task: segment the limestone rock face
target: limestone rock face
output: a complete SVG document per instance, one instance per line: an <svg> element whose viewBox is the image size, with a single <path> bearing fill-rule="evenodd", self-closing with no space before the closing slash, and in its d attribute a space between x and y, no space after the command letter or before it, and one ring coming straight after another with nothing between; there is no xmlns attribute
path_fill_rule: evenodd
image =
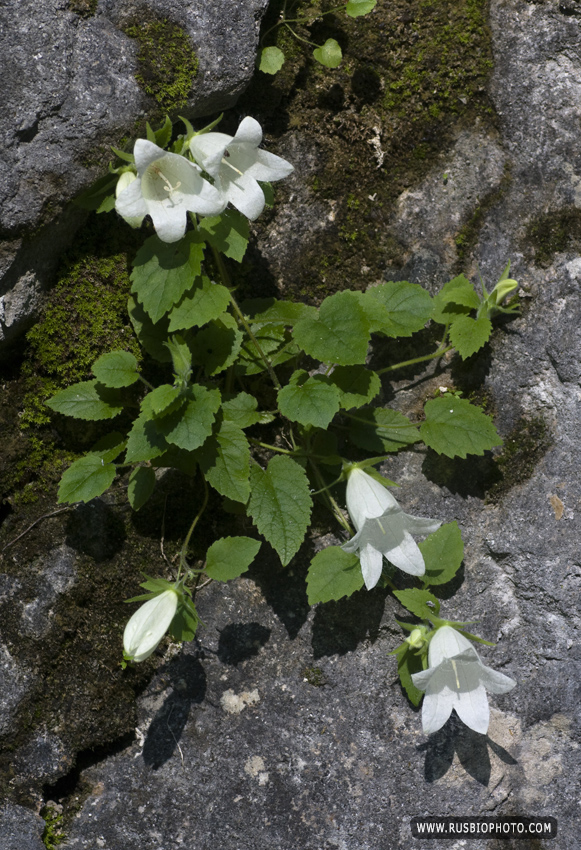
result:
<svg viewBox="0 0 581 850"><path fill-rule="evenodd" d="M8 0L0 7L0 47L3 59L0 136L0 289L0 343L11 340L34 315L42 289L47 285L56 260L83 218L77 210L65 224L55 219L66 203L100 174L109 159L109 145L120 145L122 138L135 136L135 126L144 119L171 109L192 118L231 107L250 80L253 71L260 21L268 0L149 0L139 3L129 0L48 0L39 4L30 0ZM168 22L174 33L178 31L197 59L197 69L191 87L179 101L147 94L137 80L159 70L164 74L171 48L160 48L160 55L145 69L141 66L139 33L146 32L163 45L163 28Z"/></svg>

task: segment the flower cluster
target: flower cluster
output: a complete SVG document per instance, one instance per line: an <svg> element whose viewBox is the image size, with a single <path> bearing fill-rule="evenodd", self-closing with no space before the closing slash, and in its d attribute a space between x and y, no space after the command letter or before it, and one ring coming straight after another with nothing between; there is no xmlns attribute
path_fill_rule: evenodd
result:
<svg viewBox="0 0 581 850"><path fill-rule="evenodd" d="M211 132L195 135L190 139L189 150L195 162L184 156L166 151L150 141L142 139L135 141L134 152L136 175L127 171L121 177L117 187L115 207L118 213L132 226L140 226L146 215L150 216L158 236L164 242L175 242L182 238L186 229L188 212L210 216L219 215L229 202L252 221L259 216L265 205L265 194L257 181L277 181L289 175L294 167L281 158L258 148L262 140L262 129L255 119L247 116L240 124L235 136ZM202 174L202 170L213 179L213 186Z"/></svg>

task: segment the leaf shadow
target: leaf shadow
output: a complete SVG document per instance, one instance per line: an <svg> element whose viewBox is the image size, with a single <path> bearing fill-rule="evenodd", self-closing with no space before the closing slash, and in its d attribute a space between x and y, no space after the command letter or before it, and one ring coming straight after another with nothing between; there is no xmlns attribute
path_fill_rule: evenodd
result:
<svg viewBox="0 0 581 850"><path fill-rule="evenodd" d="M240 663L257 655L262 647L268 642L271 634L270 629L256 622L236 623L228 624L220 633L217 655L222 663L236 666Z"/></svg>
<svg viewBox="0 0 581 850"><path fill-rule="evenodd" d="M384 611L388 590L376 588L370 592L364 588L347 598L319 605L315 612L312 629L312 641L313 655L315 659L332 655L344 655L355 650L360 642L367 640L375 641L379 635L380 626Z"/></svg>

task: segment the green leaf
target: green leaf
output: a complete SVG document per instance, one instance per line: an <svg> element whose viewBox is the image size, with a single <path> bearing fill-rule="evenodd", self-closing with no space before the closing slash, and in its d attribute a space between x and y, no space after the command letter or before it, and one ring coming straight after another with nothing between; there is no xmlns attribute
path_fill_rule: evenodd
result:
<svg viewBox="0 0 581 850"><path fill-rule="evenodd" d="M287 326L292 326L301 319L309 317L317 319L317 309L312 306L297 302L284 301L273 298L262 298L245 300L240 306L243 311L253 322L261 324L271 322L277 324L283 324Z"/></svg>
<svg viewBox="0 0 581 850"><path fill-rule="evenodd" d="M257 399L245 392L240 392L235 396L223 402L222 409L224 419L234 422L240 428L246 428L261 421L261 414L257 412Z"/></svg>
<svg viewBox="0 0 581 850"><path fill-rule="evenodd" d="M303 542L310 519L312 504L308 479L304 470L297 462L286 456L279 455L271 459L265 472L257 465L251 466L251 493L248 512L253 519L259 531L278 553L283 565L288 564Z"/></svg>
<svg viewBox="0 0 581 850"><path fill-rule="evenodd" d="M293 333L295 339L308 355L320 361L342 365L357 365L365 362L370 334L370 324L356 294L348 291L343 291L325 298L320 307L318 317L307 317L302 319L295 325Z"/></svg>
<svg viewBox="0 0 581 850"><path fill-rule="evenodd" d="M168 384L164 384L156 388L145 397L142 402L142 410L153 418L162 417L173 412L186 401L185 396L181 392L180 388Z"/></svg>
<svg viewBox="0 0 581 850"><path fill-rule="evenodd" d="M189 347L181 335L177 334L164 342L170 353L175 376L186 385L191 377L192 357L192 353Z"/></svg>
<svg viewBox="0 0 581 850"><path fill-rule="evenodd" d="M342 53L339 43L334 39L330 38L320 47L314 49L313 54L314 59L324 66L333 69L339 66L342 60Z"/></svg>
<svg viewBox="0 0 581 850"><path fill-rule="evenodd" d="M126 456L125 459L126 463L133 463L147 461L151 460L163 454L168 447L165 439L157 430L148 412L142 412L138 418L134 421L132 428L128 435Z"/></svg>
<svg viewBox="0 0 581 850"><path fill-rule="evenodd" d="M221 423L217 432L207 439L196 454L196 458L208 481L220 494L235 501L246 503L250 493L249 475L250 471L250 451L248 442L241 428L233 422L224 419Z"/></svg>
<svg viewBox="0 0 581 850"><path fill-rule="evenodd" d="M220 406L221 398L219 389L208 389L202 385L194 384L188 390L185 406L180 410L156 421L155 426L159 433L163 435L168 442L188 451L192 451L200 447L211 433L216 413Z"/></svg>
<svg viewBox="0 0 581 850"><path fill-rule="evenodd" d="M197 233L189 233L177 242L171 243L163 242L155 235L148 238L135 256L133 271L131 275L132 291L136 295L154 324L179 301L191 285L193 279L200 274L204 251L204 246Z"/></svg>
<svg viewBox="0 0 581 850"><path fill-rule="evenodd" d="M411 423L408 418L399 412L388 408L363 408L355 414L349 414L350 439L357 446L371 452L377 453L394 452L405 446L418 441L420 437L417 427Z"/></svg>
<svg viewBox="0 0 581 850"><path fill-rule="evenodd" d="M404 281L397 282L386 282L368 289L364 295L366 299L371 299L371 304L378 301L387 311L379 313L377 321L372 327L372 332L379 332L390 337L407 337L422 329L431 317L433 306L430 294L421 286Z"/></svg>
<svg viewBox="0 0 581 850"><path fill-rule="evenodd" d="M246 571L256 556L261 546L260 541L244 536L228 537L217 540L210 547L207 552L206 565L205 570L209 578L220 581L226 581L236 578Z"/></svg>
<svg viewBox="0 0 581 850"><path fill-rule="evenodd" d="M121 452L125 449L127 441L119 432L112 432L98 440L89 453L98 455L106 464L115 460Z"/></svg>
<svg viewBox="0 0 581 850"><path fill-rule="evenodd" d="M154 489L156 480L154 468L145 466L141 466L132 470L129 480L128 487L128 498L132 508L137 511L145 504L152 494Z"/></svg>
<svg viewBox="0 0 581 850"><path fill-rule="evenodd" d="M186 642L194 639L200 621L196 610L192 600L186 596L182 595L178 604L178 608L169 628L169 633L174 640L178 642Z"/></svg>
<svg viewBox="0 0 581 850"><path fill-rule="evenodd" d="M377 0L348 0L345 11L347 15L353 18L365 15L372 11L376 4Z"/></svg>
<svg viewBox="0 0 581 850"><path fill-rule="evenodd" d="M273 46L262 49L260 53L259 70L265 73L272 75L276 74L284 64L285 58L283 51L277 47Z"/></svg>
<svg viewBox="0 0 581 850"><path fill-rule="evenodd" d="M413 588L404 590L395 590L393 593L404 607L417 617L421 619L431 620L432 616L438 615L440 608L440 602L432 593L425 589ZM426 603L432 602L433 608Z"/></svg>
<svg viewBox="0 0 581 850"><path fill-rule="evenodd" d="M412 651L407 644L403 644L402 648L397 652L398 674L402 685L411 703L415 706L419 705L425 693L416 688L411 677L413 673L419 672L423 669L421 659L416 653Z"/></svg>
<svg viewBox="0 0 581 850"><path fill-rule="evenodd" d="M443 584L451 580L456 574L461 565L463 559L464 547L460 530L456 521L444 525L434 533L418 544L426 566L425 576L420 577L425 585L436 585Z"/></svg>
<svg viewBox="0 0 581 850"><path fill-rule="evenodd" d="M249 225L246 217L234 209L228 209L219 216L213 217L205 217L200 220L199 229L210 244L226 256L239 262L243 259L249 240Z"/></svg>
<svg viewBox="0 0 581 850"><path fill-rule="evenodd" d="M108 173L96 181L86 190L82 192L74 198L75 205L87 210L95 211L99 209L105 200L110 197L114 198L115 188L120 175Z"/></svg>
<svg viewBox="0 0 581 850"><path fill-rule="evenodd" d="M433 311L432 316L433 320L441 324L446 324L453 318L462 312L466 313L473 309L477 309L480 303L480 299L469 280L463 274L447 282L433 299Z"/></svg>
<svg viewBox="0 0 581 850"><path fill-rule="evenodd" d="M252 324L250 328L264 355L270 359L272 364L276 365L273 353L287 343L289 338L284 324ZM251 375L265 371L266 367L252 339L247 336L244 340L240 351L240 355L236 364L236 374ZM292 351L288 356L293 356Z"/></svg>
<svg viewBox="0 0 581 850"><path fill-rule="evenodd" d="M307 579L307 593L309 605L313 605L319 602L326 602L348 596L361 589L364 583L359 558L353 553L347 553L337 546L329 546L315 555L310 564Z"/></svg>
<svg viewBox="0 0 581 850"><path fill-rule="evenodd" d="M492 330L492 324L490 320L487 316L483 315L477 318L472 318L469 316L463 315L454 319L450 325L449 332L450 341L463 359L466 359L483 347L490 337Z"/></svg>
<svg viewBox="0 0 581 850"><path fill-rule="evenodd" d="M485 451L503 444L491 419L479 409L466 400L452 396L444 396L428 401L425 406L425 420L420 427L420 436L427 446L446 456L464 458L469 454L482 455Z"/></svg>
<svg viewBox="0 0 581 850"><path fill-rule="evenodd" d="M340 394L336 386L330 383L328 378L322 375L315 375L309 378L307 372L300 370L293 373L287 386L283 387L278 393L278 404L282 415L291 420L306 426L310 425L326 429L340 407Z"/></svg>
<svg viewBox="0 0 581 850"><path fill-rule="evenodd" d="M242 346L243 334L238 328L236 321L229 313L223 313L221 318L213 321L196 334L191 346L195 364L203 365L206 376L212 376L218 374L228 368L236 359Z"/></svg>
<svg viewBox="0 0 581 850"><path fill-rule="evenodd" d="M137 381L139 377L137 370L138 363L134 355L125 351L114 351L102 355L93 365L92 370L98 381L108 387L117 388L129 386Z"/></svg>
<svg viewBox="0 0 581 850"><path fill-rule="evenodd" d="M111 486L116 474L116 466L112 463L105 463L103 459L97 455L90 454L76 461L66 470L61 479L58 492L58 503L64 503L87 502L101 495Z"/></svg>
<svg viewBox="0 0 581 850"><path fill-rule="evenodd" d="M164 125L154 132L155 144L161 148L166 148L171 138L173 129L172 123L166 114Z"/></svg>
<svg viewBox="0 0 581 850"><path fill-rule="evenodd" d="M46 402L47 406L56 412L83 420L100 420L111 419L120 413L123 408L119 401L118 394L105 387L96 380L92 380L72 385L58 392Z"/></svg>
<svg viewBox="0 0 581 850"><path fill-rule="evenodd" d="M168 336L168 320L165 316L154 324L142 306L134 297L130 296L127 307L130 320L137 338L147 353L159 362L166 363L171 362L171 356L166 344Z"/></svg>
<svg viewBox="0 0 581 850"><path fill-rule="evenodd" d="M231 297L229 291L224 285L213 283L207 276L203 275L195 280L192 288L172 310L169 314L169 331L199 327L221 316L230 303Z"/></svg>
<svg viewBox="0 0 581 850"><path fill-rule="evenodd" d="M362 365L357 366L336 366L329 379L340 390L340 407L347 410L360 407L371 402L380 391L381 383L378 375L374 372L367 369Z"/></svg>
<svg viewBox="0 0 581 850"><path fill-rule="evenodd" d="M172 468L177 469L187 475L193 476L197 469L197 462L195 456L195 452L190 452L171 445L164 453L151 460L151 465L156 468Z"/></svg>

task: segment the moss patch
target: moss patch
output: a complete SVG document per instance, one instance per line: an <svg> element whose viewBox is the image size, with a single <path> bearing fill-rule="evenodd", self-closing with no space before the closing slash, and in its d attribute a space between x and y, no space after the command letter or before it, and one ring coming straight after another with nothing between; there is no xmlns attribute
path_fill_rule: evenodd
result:
<svg viewBox="0 0 581 850"><path fill-rule="evenodd" d="M126 25L123 30L126 35L137 40L139 47L137 56L138 68L136 79L139 85L147 95L153 97L163 112L172 113L184 106L187 102L198 67L198 60L188 34L177 24L166 19L154 19Z"/></svg>
<svg viewBox="0 0 581 850"><path fill-rule="evenodd" d="M505 439L502 450L495 459L495 464L498 475L487 491L487 500L494 503L498 502L512 487L523 483L531 477L538 463L554 442L548 425L542 417L537 417L532 419L522 418Z"/></svg>
<svg viewBox="0 0 581 850"><path fill-rule="evenodd" d="M98 0L69 0L68 7L70 10L81 17L85 18L94 16L97 10L98 4Z"/></svg>
<svg viewBox="0 0 581 850"><path fill-rule="evenodd" d="M581 210L573 207L560 210L555 213L549 213L534 220L528 227L526 236L527 246L537 265L547 268L551 263L556 253L570 250L581 251Z"/></svg>

